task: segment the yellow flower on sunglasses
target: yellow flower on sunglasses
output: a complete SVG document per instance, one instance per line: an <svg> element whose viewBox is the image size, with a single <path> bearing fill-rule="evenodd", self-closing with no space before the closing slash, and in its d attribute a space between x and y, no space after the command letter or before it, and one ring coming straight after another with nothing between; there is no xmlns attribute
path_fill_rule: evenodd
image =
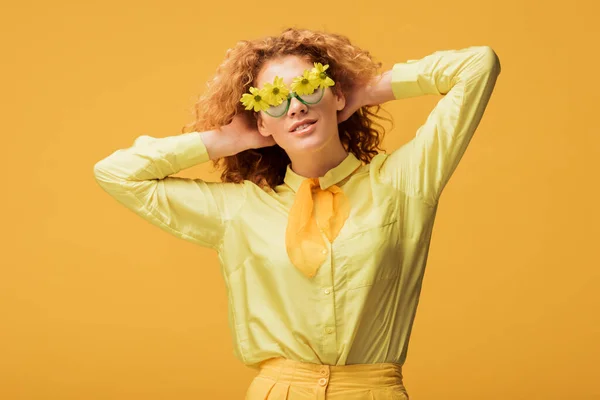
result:
<svg viewBox="0 0 600 400"><path fill-rule="evenodd" d="M300 95L309 94L315 91L315 90L319 85L319 78L315 75L309 70L305 70L302 76L296 77L293 81L291 85L291 90Z"/></svg>
<svg viewBox="0 0 600 400"><path fill-rule="evenodd" d="M268 94L264 90L260 90L253 87L249 88L250 93L245 93L240 100L246 108L246 110L254 109L255 112L266 110L270 107L269 103L265 99L265 93L268 97Z"/></svg>
<svg viewBox="0 0 600 400"><path fill-rule="evenodd" d="M324 66L320 63L314 62L314 68L310 71L317 79L318 87L324 87L334 86L334 81L324 72L328 69L329 65Z"/></svg>
<svg viewBox="0 0 600 400"><path fill-rule="evenodd" d="M283 82L283 78L276 76L273 83L265 83L263 89L265 93L263 97L269 104L276 106L280 104L285 100L286 100L289 93L288 89Z"/></svg>

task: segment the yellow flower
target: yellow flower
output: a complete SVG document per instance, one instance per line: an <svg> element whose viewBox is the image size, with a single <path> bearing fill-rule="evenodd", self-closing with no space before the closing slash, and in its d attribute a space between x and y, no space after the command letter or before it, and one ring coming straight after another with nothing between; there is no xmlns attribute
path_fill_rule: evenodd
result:
<svg viewBox="0 0 600 400"><path fill-rule="evenodd" d="M319 82L317 77L313 74L307 69L302 76L296 77L293 81L291 85L291 89L299 95L308 94L313 93L318 86Z"/></svg>
<svg viewBox="0 0 600 400"><path fill-rule="evenodd" d="M276 76L273 83L266 83L263 88L266 94L262 97L271 105L276 106L280 104L285 100L286 100L289 93L289 91L283 82L283 78Z"/></svg>
<svg viewBox="0 0 600 400"><path fill-rule="evenodd" d="M311 73L315 78L317 82L317 87L325 87L334 86L334 82L325 72L329 67L328 63L324 66L320 63L315 62L314 67L311 71Z"/></svg>
<svg viewBox="0 0 600 400"><path fill-rule="evenodd" d="M267 110L270 106L264 98L265 96L265 91L252 87L249 88L250 93L243 94L240 100L246 108L244 109L249 110L253 108L255 112L263 110Z"/></svg>

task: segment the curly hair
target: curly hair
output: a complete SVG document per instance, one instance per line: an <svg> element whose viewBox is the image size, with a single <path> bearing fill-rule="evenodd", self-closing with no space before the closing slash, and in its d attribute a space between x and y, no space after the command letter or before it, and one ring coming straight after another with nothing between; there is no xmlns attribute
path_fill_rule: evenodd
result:
<svg viewBox="0 0 600 400"><path fill-rule="evenodd" d="M195 121L184 126L183 132L213 130L229 123L237 113L247 113L254 116L253 123L257 123L256 114L245 110L239 99L254 83L261 68L269 59L285 55L294 55L307 58L311 62L329 64L328 75L337 83L333 88L345 94L350 92L353 88L367 83L377 75L383 63L373 61L370 53L352 44L348 38L339 34L303 29L285 28L279 36L270 36L255 40L242 40L226 52L225 59L217 69L215 75L207 84L208 88L195 104ZM269 190L282 183L290 160L284 149L276 144L272 146L246 150L233 155L213 160L215 168L223 164L221 178L223 182L241 183L245 180L251 181L264 190ZM377 118L391 122L393 127L392 119L376 115L381 109L380 105L362 107L338 125L340 140L346 151L353 153L360 160L368 164L378 153L379 145L385 133L385 128L374 120Z"/></svg>

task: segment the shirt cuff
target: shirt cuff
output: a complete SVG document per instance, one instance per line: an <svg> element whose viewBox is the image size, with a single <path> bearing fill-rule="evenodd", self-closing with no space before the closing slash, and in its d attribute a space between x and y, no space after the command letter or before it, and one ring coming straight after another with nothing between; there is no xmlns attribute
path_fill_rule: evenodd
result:
<svg viewBox="0 0 600 400"><path fill-rule="evenodd" d="M182 144L185 148L185 155L184 159L190 164L187 166L182 167L187 168L195 165L201 163L209 162L210 158L206 145L203 142L201 136L201 132L190 132L182 135L184 139Z"/></svg>
<svg viewBox="0 0 600 400"><path fill-rule="evenodd" d="M407 62L394 64L392 71L392 89L395 99L399 99L420 96L425 94L419 84L419 63L415 60L408 60Z"/></svg>

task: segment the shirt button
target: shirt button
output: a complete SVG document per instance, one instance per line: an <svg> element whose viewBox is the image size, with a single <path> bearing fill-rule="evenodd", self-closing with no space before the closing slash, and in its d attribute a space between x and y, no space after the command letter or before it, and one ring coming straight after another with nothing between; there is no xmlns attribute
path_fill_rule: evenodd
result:
<svg viewBox="0 0 600 400"><path fill-rule="evenodd" d="M326 328L326 332L328 333L332 333L333 332L333 328L329 327L330 328Z"/></svg>
<svg viewBox="0 0 600 400"><path fill-rule="evenodd" d="M319 383L321 386L325 386L327 383L327 379L325 378L321 378L319 379Z"/></svg>
<svg viewBox="0 0 600 400"><path fill-rule="evenodd" d="M322 252L323 254L327 254L327 250L325 249L323 249Z"/></svg>
<svg viewBox="0 0 600 400"><path fill-rule="evenodd" d="M330 294L330 289L325 289L324 292L326 294Z"/></svg>

